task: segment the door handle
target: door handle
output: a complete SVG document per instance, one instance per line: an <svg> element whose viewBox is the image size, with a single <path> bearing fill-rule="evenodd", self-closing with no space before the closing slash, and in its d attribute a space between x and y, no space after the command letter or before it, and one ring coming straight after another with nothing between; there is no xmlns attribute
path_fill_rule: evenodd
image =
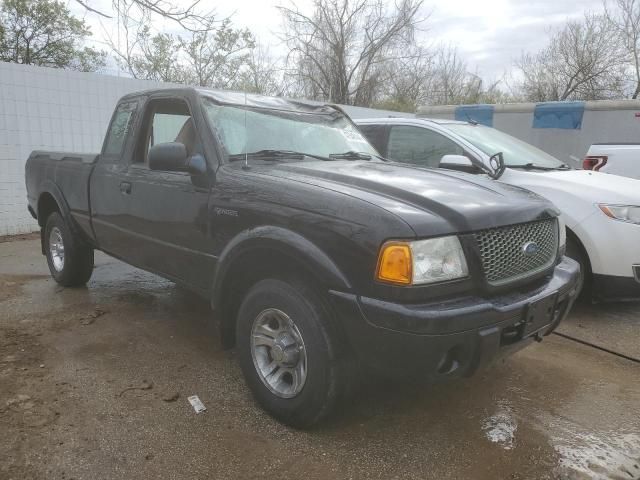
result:
<svg viewBox="0 0 640 480"><path fill-rule="evenodd" d="M132 186L130 182L124 182L124 181L120 183L120 192L124 194L130 194L131 192L131 188Z"/></svg>

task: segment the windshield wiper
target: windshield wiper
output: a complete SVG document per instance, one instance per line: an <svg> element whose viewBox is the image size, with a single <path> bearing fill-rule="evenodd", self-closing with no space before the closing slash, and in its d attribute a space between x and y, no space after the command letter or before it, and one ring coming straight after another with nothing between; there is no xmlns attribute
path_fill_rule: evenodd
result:
<svg viewBox="0 0 640 480"><path fill-rule="evenodd" d="M340 153L331 154L328 156L332 159L358 160L371 160L372 156L371 154L351 150L346 152Z"/></svg>
<svg viewBox="0 0 640 480"><path fill-rule="evenodd" d="M254 152L233 154L228 157L230 161L244 160L246 158L275 160L284 159L303 159L305 156L322 160L332 160L329 158L317 155L288 150L268 149L264 149Z"/></svg>
<svg viewBox="0 0 640 480"><path fill-rule="evenodd" d="M549 171L558 170L558 167L548 167L539 165L532 163L528 163L526 164L520 164L516 165L508 164L505 166L508 168L518 169L533 170L538 170ZM571 168L565 165L564 167ZM563 166L559 168L564 169Z"/></svg>

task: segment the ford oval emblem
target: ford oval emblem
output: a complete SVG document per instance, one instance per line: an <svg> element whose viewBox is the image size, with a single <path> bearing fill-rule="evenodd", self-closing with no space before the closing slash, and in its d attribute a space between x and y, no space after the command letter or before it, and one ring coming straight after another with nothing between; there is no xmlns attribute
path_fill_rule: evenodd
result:
<svg viewBox="0 0 640 480"><path fill-rule="evenodd" d="M523 254L527 256L532 256L537 254L540 250L540 248L537 243L533 242L528 242L524 244L523 243L522 250Z"/></svg>

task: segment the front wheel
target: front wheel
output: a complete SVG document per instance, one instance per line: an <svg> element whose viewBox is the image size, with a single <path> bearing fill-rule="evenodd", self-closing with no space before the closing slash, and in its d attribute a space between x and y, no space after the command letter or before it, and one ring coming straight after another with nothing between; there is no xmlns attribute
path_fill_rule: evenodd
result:
<svg viewBox="0 0 640 480"><path fill-rule="evenodd" d="M282 422L298 428L309 427L329 414L345 391L349 366L342 354L341 337L331 321L329 310L319 296L310 288L299 282L288 282L268 278L257 283L249 290L239 310L236 334L240 364L247 383L259 404L271 415Z"/></svg>
<svg viewBox="0 0 640 480"><path fill-rule="evenodd" d="M83 286L90 278L94 267L94 251L83 240L73 233L63 218L58 212L54 212L48 217L44 228L43 237L45 252L50 273L56 282L66 287Z"/></svg>

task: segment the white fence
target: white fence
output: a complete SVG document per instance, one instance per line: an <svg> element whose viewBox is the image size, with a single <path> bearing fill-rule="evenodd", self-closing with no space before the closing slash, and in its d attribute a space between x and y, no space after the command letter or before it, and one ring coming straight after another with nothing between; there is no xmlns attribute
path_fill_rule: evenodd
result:
<svg viewBox="0 0 640 480"><path fill-rule="evenodd" d="M103 137L116 102L120 97L128 93L171 84L120 77L6 63L0 62L0 235L25 233L37 230L37 225L28 212L24 176L25 162L31 151L36 149L81 152L98 152L101 148ZM404 114L351 107L345 107L350 114L355 117Z"/></svg>

